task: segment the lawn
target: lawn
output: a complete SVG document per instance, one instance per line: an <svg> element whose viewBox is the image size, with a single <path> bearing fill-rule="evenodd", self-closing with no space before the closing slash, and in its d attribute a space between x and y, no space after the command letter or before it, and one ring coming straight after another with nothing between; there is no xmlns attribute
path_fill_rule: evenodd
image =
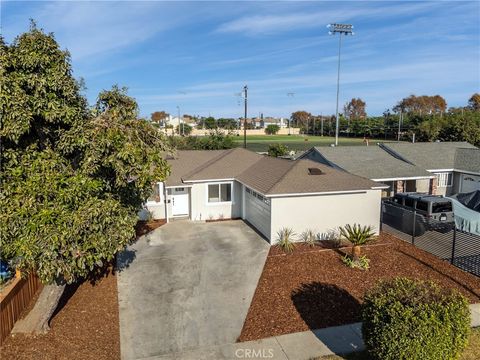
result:
<svg viewBox="0 0 480 360"><path fill-rule="evenodd" d="M464 351L459 360L476 360L480 359L480 328L476 328L472 330L467 347ZM368 353L364 351L362 352L353 353L346 355L332 355L326 356L316 359L317 360L369 360Z"/></svg>
<svg viewBox="0 0 480 360"><path fill-rule="evenodd" d="M280 254L276 248L272 248L268 256L241 333L239 341L255 340L285 334L347 324L361 321L360 314L363 297L366 291L371 288L382 278L405 277L437 281L441 286L455 288L465 295L473 303L480 303L480 283L474 275L469 274L430 254L388 234L383 233L376 243L363 247L363 251L371 261L369 270L363 271L346 267L341 261L342 251L338 249L331 250L318 248L307 252L304 247L290 255Z"/></svg>
<svg viewBox="0 0 480 360"><path fill-rule="evenodd" d="M300 151L306 150L314 146L329 146L335 143L335 137L322 136L284 135L251 135L247 137L247 148L254 151L267 151L269 144L280 143L287 145L291 150ZM339 140L339 145L364 145L363 138L349 138L341 137ZM235 136L234 139L237 146L243 146L243 136ZM373 144L381 140L377 140L371 139L369 143Z"/></svg>

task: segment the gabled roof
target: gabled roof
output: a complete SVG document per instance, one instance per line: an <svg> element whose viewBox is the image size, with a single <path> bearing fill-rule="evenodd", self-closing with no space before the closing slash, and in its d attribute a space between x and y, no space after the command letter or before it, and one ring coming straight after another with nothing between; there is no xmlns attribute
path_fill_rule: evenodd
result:
<svg viewBox="0 0 480 360"><path fill-rule="evenodd" d="M171 173L165 182L167 186L183 185L182 177L194 169L211 160L222 155L227 150L180 150L171 158L166 158L171 168Z"/></svg>
<svg viewBox="0 0 480 360"><path fill-rule="evenodd" d="M204 150L178 151L175 158L167 160L171 166L171 174L166 182L166 186L181 186L188 182L234 179L265 195L293 194L366 190L382 186L373 181L308 160L289 160L265 156L240 148L235 149L214 151ZM321 171L321 175L311 175L310 168L316 168Z"/></svg>
<svg viewBox="0 0 480 360"><path fill-rule="evenodd" d="M234 148L225 151L219 155L202 164L193 170L182 176L182 180L187 181L195 181L219 179L232 179L244 171L254 163L263 158L263 156L251 151L241 148Z"/></svg>
<svg viewBox="0 0 480 360"><path fill-rule="evenodd" d="M423 168L427 170L454 169L455 167L455 156L457 149L465 148L470 149L476 149L476 147L466 142L423 142L421 143L386 143L379 145L383 148L391 153L392 155Z"/></svg>
<svg viewBox="0 0 480 360"><path fill-rule="evenodd" d="M376 146L350 146L328 147L315 147L314 150L333 166L336 166L344 170L356 175L379 181L387 181L393 179L422 178L431 178L432 174L428 173L425 169L394 157L380 147Z"/></svg>
<svg viewBox="0 0 480 360"><path fill-rule="evenodd" d="M467 172L471 172L480 173L480 149L476 148L460 148L456 150L455 156L454 169L457 170L462 170Z"/></svg>
<svg viewBox="0 0 480 360"><path fill-rule="evenodd" d="M268 157L264 157L238 176L237 180L254 189L266 195L297 194L308 193L337 192L364 190L381 187L381 185L371 180L347 173L319 163L309 160L290 160ZM322 173L318 175L311 174L311 169L317 169Z"/></svg>

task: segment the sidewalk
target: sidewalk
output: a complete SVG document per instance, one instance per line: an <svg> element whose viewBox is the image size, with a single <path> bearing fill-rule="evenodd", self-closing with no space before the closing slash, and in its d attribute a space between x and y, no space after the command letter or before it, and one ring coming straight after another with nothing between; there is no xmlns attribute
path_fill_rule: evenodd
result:
<svg viewBox="0 0 480 360"><path fill-rule="evenodd" d="M345 354L357 351L362 351L364 347L361 331L361 322L352 324L310 331L288 334L254 341L199 348L184 352L154 357L145 358L151 360L209 360L216 359L220 360L245 359L297 360L305 360L335 354ZM471 315L471 327L480 327L480 303L470 305Z"/></svg>

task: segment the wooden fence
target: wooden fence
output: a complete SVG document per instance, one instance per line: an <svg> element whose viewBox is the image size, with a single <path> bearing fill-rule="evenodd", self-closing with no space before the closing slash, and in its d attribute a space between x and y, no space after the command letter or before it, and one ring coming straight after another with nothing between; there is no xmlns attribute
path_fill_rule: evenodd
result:
<svg viewBox="0 0 480 360"><path fill-rule="evenodd" d="M4 340L10 333L15 323L24 309L28 306L31 300L36 293L42 286L41 282L33 272L26 277L22 278L19 273L0 293L0 346Z"/></svg>

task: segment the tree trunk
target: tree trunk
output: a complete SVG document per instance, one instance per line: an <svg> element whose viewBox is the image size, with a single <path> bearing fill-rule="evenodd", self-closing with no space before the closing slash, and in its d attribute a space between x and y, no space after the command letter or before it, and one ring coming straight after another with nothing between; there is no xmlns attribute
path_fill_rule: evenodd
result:
<svg viewBox="0 0 480 360"><path fill-rule="evenodd" d="M356 245L355 244L352 248L352 254L353 260L357 260L359 259L361 254L361 250L360 246Z"/></svg>
<svg viewBox="0 0 480 360"><path fill-rule="evenodd" d="M20 333L33 334L46 333L50 329L49 324L50 319L55 311L65 288L65 283L60 281L53 284L45 285L42 290L39 297L31 311L21 320L17 321L11 333Z"/></svg>

